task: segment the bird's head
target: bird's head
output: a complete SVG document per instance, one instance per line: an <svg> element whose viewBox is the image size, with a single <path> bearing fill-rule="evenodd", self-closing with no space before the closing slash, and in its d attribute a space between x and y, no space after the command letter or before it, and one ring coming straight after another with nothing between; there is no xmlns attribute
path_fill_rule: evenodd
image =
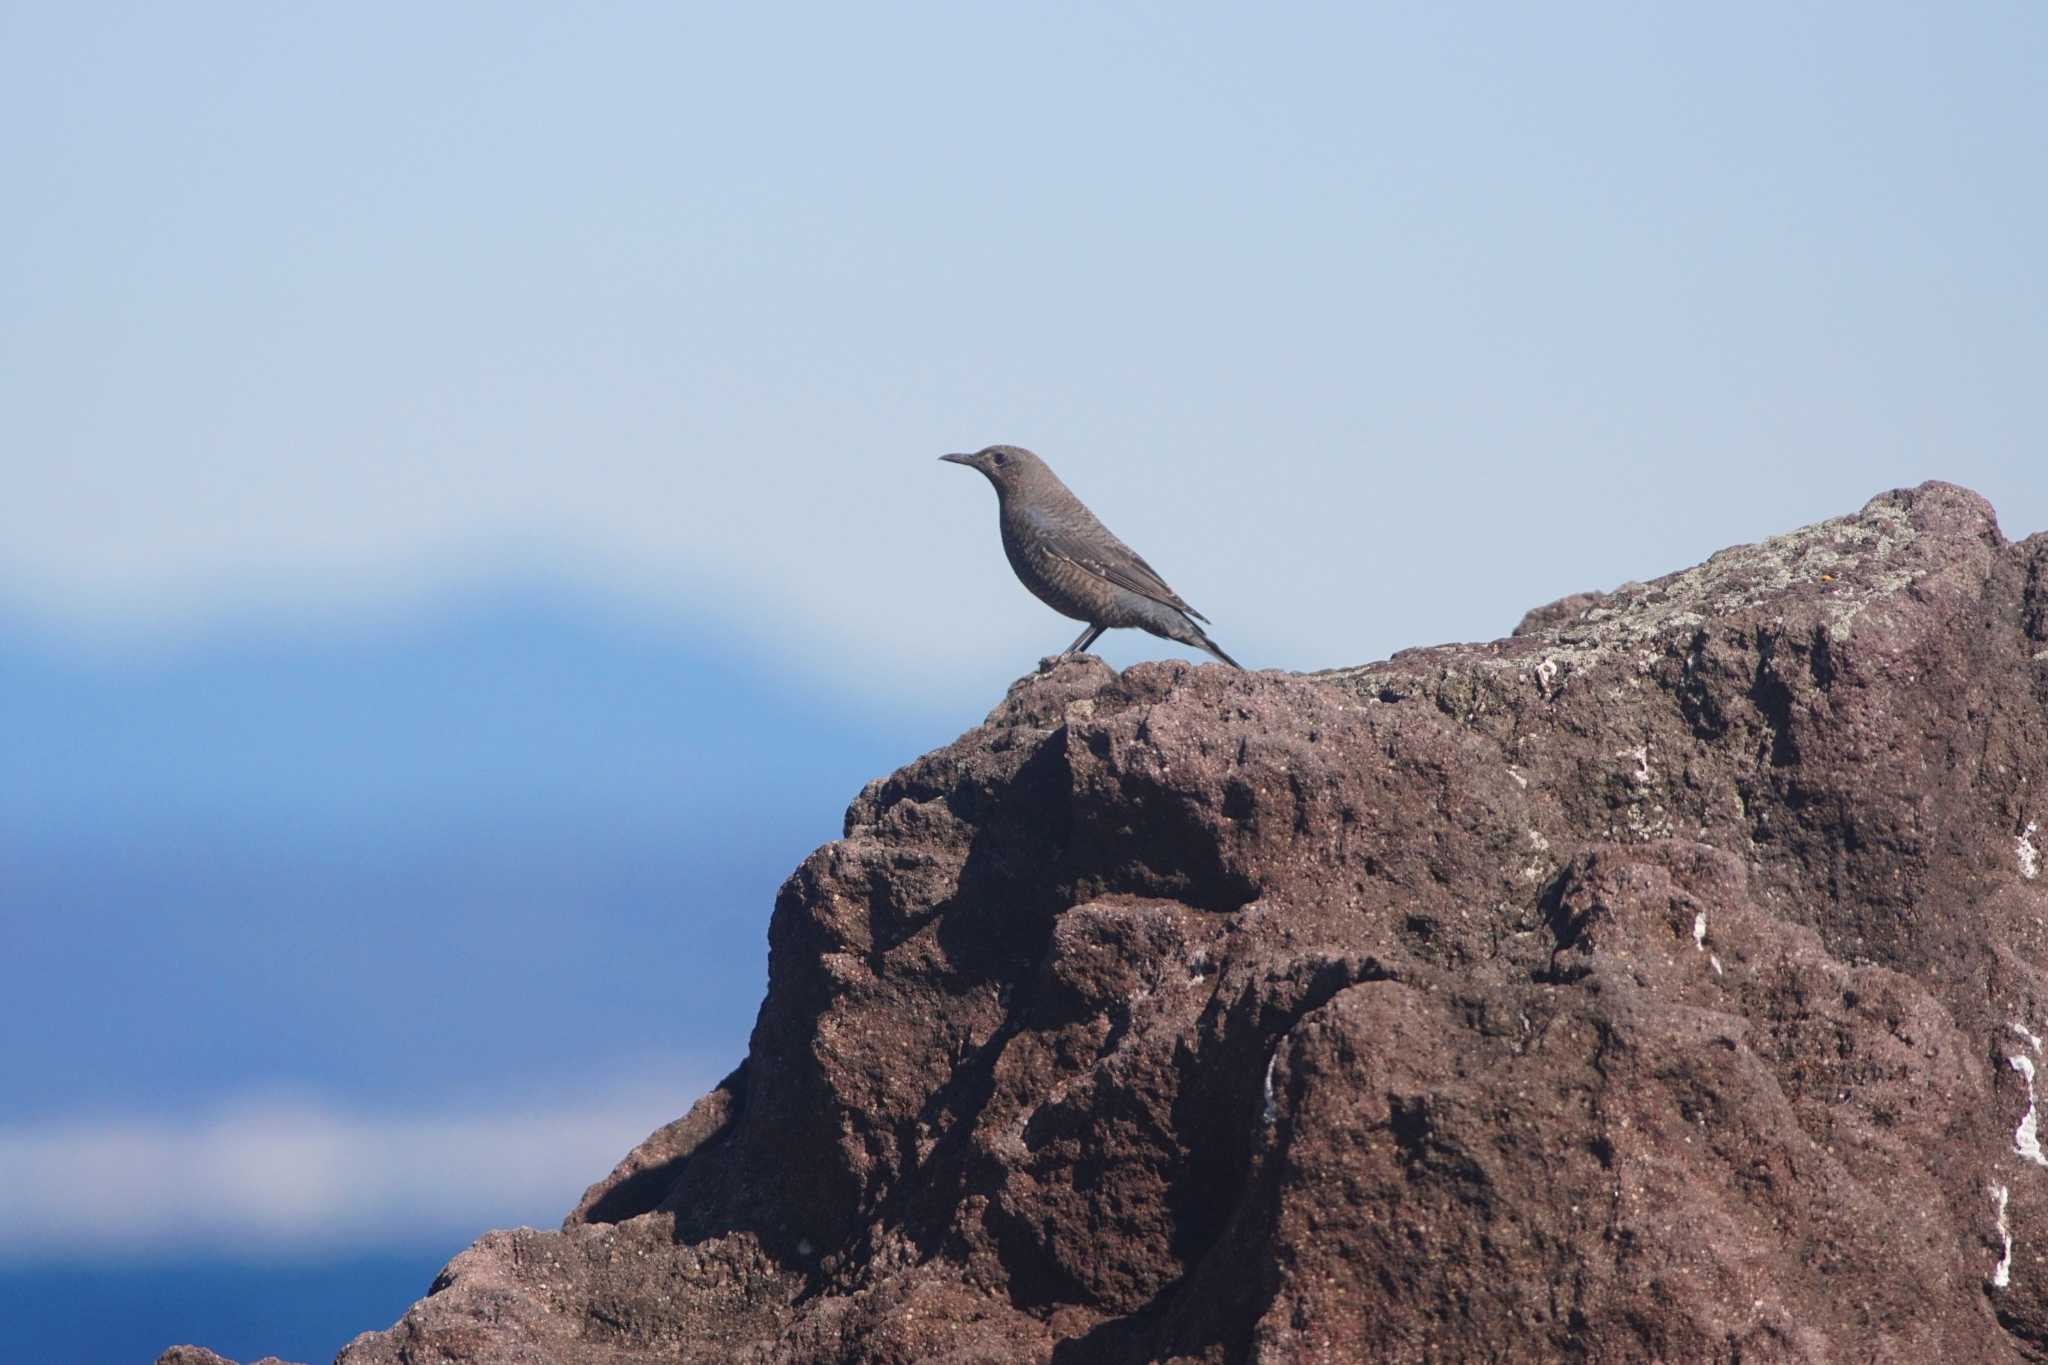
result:
<svg viewBox="0 0 2048 1365"><path fill-rule="evenodd" d="M1034 453L1021 447L1009 445L992 445L972 454L955 453L941 456L941 460L967 466L984 474L1001 493L1026 486L1044 475L1046 466Z"/></svg>

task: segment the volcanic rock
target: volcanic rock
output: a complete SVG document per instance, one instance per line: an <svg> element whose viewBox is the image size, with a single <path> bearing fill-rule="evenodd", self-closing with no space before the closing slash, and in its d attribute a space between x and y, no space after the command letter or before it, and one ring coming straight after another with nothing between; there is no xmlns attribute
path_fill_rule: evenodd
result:
<svg viewBox="0 0 2048 1365"><path fill-rule="evenodd" d="M780 890L770 929L770 983L744 1064L593 1188L560 1230L492 1232L456 1259L398 1325L350 1344L343 1365L440 1362L1425 1361L1501 1360L2006 1361L2048 1359L2048 1161L2038 1141L2037 1080L2048 1019L2048 535L2009 544L1974 493L1931 483L1669 576L1536 609L1507 640L1430 648L1313 676L1067 659L1017 683L980 727L862 791L839 839L810 855Z"/></svg>

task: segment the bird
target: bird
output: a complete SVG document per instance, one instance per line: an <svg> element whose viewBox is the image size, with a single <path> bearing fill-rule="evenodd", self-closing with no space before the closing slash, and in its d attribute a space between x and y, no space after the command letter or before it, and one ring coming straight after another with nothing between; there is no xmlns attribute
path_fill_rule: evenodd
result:
<svg viewBox="0 0 2048 1365"><path fill-rule="evenodd" d="M1203 650L1234 669L1244 668L1213 641L1197 623L1208 620L1174 592L1143 558L1108 530L1035 453L1022 447L998 444L974 452L945 454L939 459L980 471L996 489L1002 544L1015 574L1030 592L1059 613L1087 623L1087 628L1059 657L1085 652L1107 629L1133 627Z"/></svg>

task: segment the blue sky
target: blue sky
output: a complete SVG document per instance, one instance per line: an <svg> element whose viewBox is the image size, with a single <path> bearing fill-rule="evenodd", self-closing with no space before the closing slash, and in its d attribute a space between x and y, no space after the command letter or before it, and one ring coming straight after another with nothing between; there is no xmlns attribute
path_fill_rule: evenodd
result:
<svg viewBox="0 0 2048 1365"><path fill-rule="evenodd" d="M2043 20L2036 6L1303 7L1268 16L1225 5L814 7L776 13L642 5L583 12L515 5L281 13L257 7L11 7L0 93L12 197L0 362L19 472L0 508L0 574L30 605L99 621L187 622L236 599L295 613L306 599L389 602L514 563L735 624L810 669L858 658L854 678L893 695L996 681L984 660L1063 642L989 554L988 493L930 456L1003 438L1035 446L1212 618L1235 654L1300 668L1446 635L1490 635L1522 600L1646 572L1938 472L1973 483L2037 526L2043 278ZM1421 594L1397 571L1419 555L1448 559ZM1516 547L1513 588L1474 560Z"/></svg>
<svg viewBox="0 0 2048 1365"><path fill-rule="evenodd" d="M1968 6L805 6L801 8L0 5L0 414L0 983L16 1001L0 1069L0 1149L62 1183L64 1153L120 1151L145 1172L96 1232L33 1200L0 1203L0 1260L24 1273L151 1261L409 1256L490 1221L551 1219L614 1155L736 1060L758 996L772 889L868 777L954 735L1075 630L1016 588L996 544L990 490L935 455L1003 440L1035 447L1256 666L1340 666L1424 642L1502 635L1530 604L1667 570L1933 476L1983 491L2013 536L2048 527L2048 267L2047 16L2014 2ZM473 1184L409 1222L465 1140L512 1132L528 1158L498 1201ZM271 1195L199 1218L190 1191L262 1148ZM1114 663L1179 651L1123 632L1103 642ZM342 1174L382 1212L312 1197Z"/></svg>

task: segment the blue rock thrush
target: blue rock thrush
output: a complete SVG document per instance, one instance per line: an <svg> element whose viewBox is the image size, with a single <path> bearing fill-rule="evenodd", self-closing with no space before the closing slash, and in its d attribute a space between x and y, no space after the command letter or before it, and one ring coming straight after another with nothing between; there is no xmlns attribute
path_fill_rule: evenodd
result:
<svg viewBox="0 0 2048 1365"><path fill-rule="evenodd" d="M1063 654L1083 653L1106 629L1134 627L1205 651L1234 668L1242 668L1195 624L1206 619L1176 594L1146 562L1107 529L1033 452L1016 446L994 445L973 454L948 454L939 458L978 470L994 485L999 501L999 517L1003 546L1015 573L1028 590L1059 613L1088 623L1088 628Z"/></svg>

